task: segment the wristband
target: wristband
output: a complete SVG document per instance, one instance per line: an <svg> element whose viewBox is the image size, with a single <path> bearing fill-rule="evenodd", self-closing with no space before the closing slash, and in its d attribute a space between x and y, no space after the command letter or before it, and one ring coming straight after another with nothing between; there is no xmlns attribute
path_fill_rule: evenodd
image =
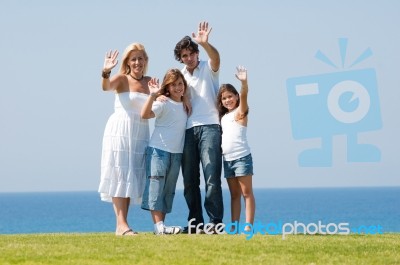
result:
<svg viewBox="0 0 400 265"><path fill-rule="evenodd" d="M110 77L111 71L111 70L107 72L103 70L102 73L102 78L107 79Z"/></svg>

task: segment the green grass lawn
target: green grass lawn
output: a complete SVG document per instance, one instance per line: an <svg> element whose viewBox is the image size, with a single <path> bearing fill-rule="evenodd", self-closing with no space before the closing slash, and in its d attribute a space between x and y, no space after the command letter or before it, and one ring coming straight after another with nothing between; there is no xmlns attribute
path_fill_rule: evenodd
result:
<svg viewBox="0 0 400 265"><path fill-rule="evenodd" d="M257 264L400 264L400 234L362 235L288 235L284 241L281 235L255 235L251 240L246 240L244 235L172 235L156 236L150 233L143 233L133 237L118 237L111 233L92 233L72 234L55 234L0 235L0 264L77 264L81 265L92 264L160 264L244 264L248 265Z"/></svg>

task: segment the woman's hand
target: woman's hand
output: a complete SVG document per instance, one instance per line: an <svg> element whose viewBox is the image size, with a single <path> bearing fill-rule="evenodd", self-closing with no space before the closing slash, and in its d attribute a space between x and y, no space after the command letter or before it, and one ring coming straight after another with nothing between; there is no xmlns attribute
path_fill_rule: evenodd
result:
<svg viewBox="0 0 400 265"><path fill-rule="evenodd" d="M111 50L106 53L104 61L103 70L105 72L110 72L118 63L117 57L118 57L119 52L116 50Z"/></svg>

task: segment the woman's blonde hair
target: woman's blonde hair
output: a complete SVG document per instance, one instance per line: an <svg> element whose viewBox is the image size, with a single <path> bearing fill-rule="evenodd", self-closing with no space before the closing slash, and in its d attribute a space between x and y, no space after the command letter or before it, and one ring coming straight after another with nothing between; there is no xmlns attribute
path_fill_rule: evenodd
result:
<svg viewBox="0 0 400 265"><path fill-rule="evenodd" d="M139 43L133 43L126 47L126 48L122 56L122 64L121 62L119 73L124 74L128 74L130 73L130 69L128 65L127 61L130 55L133 51L140 51L142 52L146 62L144 67L143 74L144 76L147 72L149 59L145 49L143 45Z"/></svg>

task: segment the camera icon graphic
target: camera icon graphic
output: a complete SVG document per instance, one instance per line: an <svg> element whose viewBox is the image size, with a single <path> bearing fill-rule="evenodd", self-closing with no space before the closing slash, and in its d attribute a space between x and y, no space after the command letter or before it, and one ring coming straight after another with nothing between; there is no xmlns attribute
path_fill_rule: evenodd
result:
<svg viewBox="0 0 400 265"><path fill-rule="evenodd" d="M373 68L358 70L350 70L323 74L289 78L286 83L287 89L292 130L292 134L295 140L321 138L321 147L319 148L305 150L299 154L298 161L300 167L327 167L332 166L333 135L347 135L347 162L379 162L381 158L381 150L372 144L358 144L358 133L377 130L382 128L376 73ZM347 45L347 39L338 39L342 57L342 65L344 65L345 56ZM351 66L360 62L373 54L368 48ZM318 51L316 57L324 62L336 67L324 54Z"/></svg>

